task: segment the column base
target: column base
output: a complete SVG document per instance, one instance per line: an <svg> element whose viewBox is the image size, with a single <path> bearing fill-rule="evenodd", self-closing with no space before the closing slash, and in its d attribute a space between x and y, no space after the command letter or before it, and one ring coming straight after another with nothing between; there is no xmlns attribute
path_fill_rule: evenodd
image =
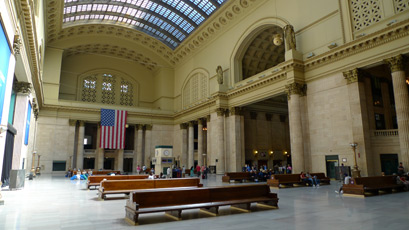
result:
<svg viewBox="0 0 409 230"><path fill-rule="evenodd" d="M354 166L352 170L352 177L355 178L361 177L360 173L360 169L359 171L358 166Z"/></svg>

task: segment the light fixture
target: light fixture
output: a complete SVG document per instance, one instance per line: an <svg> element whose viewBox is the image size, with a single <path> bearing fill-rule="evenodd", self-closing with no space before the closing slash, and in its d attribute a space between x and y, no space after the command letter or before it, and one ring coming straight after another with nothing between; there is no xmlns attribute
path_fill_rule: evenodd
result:
<svg viewBox="0 0 409 230"><path fill-rule="evenodd" d="M128 128L129 126L129 124L127 124L126 123L125 128Z"/></svg>
<svg viewBox="0 0 409 230"><path fill-rule="evenodd" d="M358 168L356 157L356 149L358 145L357 143L350 143L351 148L352 147L354 154L354 165L352 171L352 177L354 178L361 177L360 174L360 170Z"/></svg>
<svg viewBox="0 0 409 230"><path fill-rule="evenodd" d="M256 149L254 152L254 155L258 154L258 151Z"/></svg>
<svg viewBox="0 0 409 230"><path fill-rule="evenodd" d="M406 82L409 86L409 77L407 80L406 78Z"/></svg>
<svg viewBox="0 0 409 230"><path fill-rule="evenodd" d="M207 127L203 127L202 129L203 131L207 131Z"/></svg>
<svg viewBox="0 0 409 230"><path fill-rule="evenodd" d="M273 41L274 45L279 46L283 43L283 39L281 34L277 34L273 35Z"/></svg>
<svg viewBox="0 0 409 230"><path fill-rule="evenodd" d="M287 155L287 151L284 151L283 154L286 155Z"/></svg>

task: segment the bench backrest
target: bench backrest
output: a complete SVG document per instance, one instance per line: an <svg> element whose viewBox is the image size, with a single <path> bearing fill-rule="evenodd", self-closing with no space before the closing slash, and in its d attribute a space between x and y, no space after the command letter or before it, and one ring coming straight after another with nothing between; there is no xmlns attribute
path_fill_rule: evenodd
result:
<svg viewBox="0 0 409 230"><path fill-rule="evenodd" d="M275 174L271 176L274 177L272 178L280 181L278 182L282 182L284 183L288 181L292 182L293 181L301 181L300 176L300 174Z"/></svg>
<svg viewBox="0 0 409 230"><path fill-rule="evenodd" d="M325 176L325 173L311 173L309 174L313 177L316 176L318 180L319 179L323 179L328 177Z"/></svg>
<svg viewBox="0 0 409 230"><path fill-rule="evenodd" d="M250 173L248 172L227 172L226 171L225 176L229 176L231 180L236 179L243 179L247 178L249 179L250 177Z"/></svg>
<svg viewBox="0 0 409 230"><path fill-rule="evenodd" d="M88 183L99 183L103 180L105 179L108 180L119 180L136 179L147 179L149 175L117 175L113 176L107 175L97 175L95 176L89 176L88 179Z"/></svg>
<svg viewBox="0 0 409 230"><path fill-rule="evenodd" d="M173 179L159 179L155 180L149 179L122 180L113 180L101 181L100 189L98 190L103 191L128 190L147 189L161 188L170 187L184 187L197 186L201 186L199 178L177 178Z"/></svg>
<svg viewBox="0 0 409 230"><path fill-rule="evenodd" d="M161 189L154 189L134 191L130 197L130 201L138 204L140 209L141 208L160 207L169 206L191 204L207 203L243 199L248 199L258 197L267 197L270 192L269 186L264 184L252 185L230 186L218 187L194 188Z"/></svg>
<svg viewBox="0 0 409 230"><path fill-rule="evenodd" d="M267 196L267 194L271 192L269 186L263 185L257 185L251 186L243 185L241 186L234 186L218 187L214 187L210 189L210 198L212 202L222 201L227 200L248 199Z"/></svg>
<svg viewBox="0 0 409 230"><path fill-rule="evenodd" d="M378 187L384 185L388 185L397 184L396 177L394 176L374 176L372 177L365 177L355 178L353 179L355 184L362 185L365 187Z"/></svg>
<svg viewBox="0 0 409 230"><path fill-rule="evenodd" d="M104 170L100 171L92 171L92 175L106 175L110 173L120 174L120 171L110 170Z"/></svg>
<svg viewBox="0 0 409 230"><path fill-rule="evenodd" d="M189 187L193 186L197 187L201 186L200 182L200 178L175 178L173 179L162 179L154 180L155 182L155 188L159 188L176 187Z"/></svg>

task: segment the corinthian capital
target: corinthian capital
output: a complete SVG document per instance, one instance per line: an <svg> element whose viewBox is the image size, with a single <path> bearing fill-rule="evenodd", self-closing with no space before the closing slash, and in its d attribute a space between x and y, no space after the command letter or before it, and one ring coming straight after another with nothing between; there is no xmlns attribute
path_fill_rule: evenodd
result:
<svg viewBox="0 0 409 230"><path fill-rule="evenodd" d="M361 75L358 69L354 69L352 70L351 70L343 72L343 75L346 80L347 80L347 84L350 84L355 82L362 81L362 73Z"/></svg>
<svg viewBox="0 0 409 230"><path fill-rule="evenodd" d="M15 82L13 85L13 90L18 93L29 94L31 93L31 83L25 82Z"/></svg>
<svg viewBox="0 0 409 230"><path fill-rule="evenodd" d="M403 69L403 60L402 55L397 55L399 56L392 57L384 60L389 66L392 73L395 72L404 70Z"/></svg>
<svg viewBox="0 0 409 230"><path fill-rule="evenodd" d="M289 84L285 86L288 98L289 100L291 96L292 95L297 94L301 96L305 96L306 95L307 85L305 84L303 84L295 82L290 84Z"/></svg>

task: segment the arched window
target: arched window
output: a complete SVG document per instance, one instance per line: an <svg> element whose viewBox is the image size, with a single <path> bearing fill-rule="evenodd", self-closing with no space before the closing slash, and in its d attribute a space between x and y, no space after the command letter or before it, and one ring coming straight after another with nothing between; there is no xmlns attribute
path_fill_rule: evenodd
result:
<svg viewBox="0 0 409 230"><path fill-rule="evenodd" d="M198 72L194 72L189 78L185 84L183 90L182 89L183 99L183 107L185 108L195 103L203 100L207 98L209 93L208 92L208 74L202 71Z"/></svg>
<svg viewBox="0 0 409 230"><path fill-rule="evenodd" d="M80 88L78 98L82 101L87 102L91 102L107 104L115 104L127 106L137 106L138 97L137 97L138 83L128 77L124 76L119 73L115 73L110 71L103 71L105 72L91 73L87 73L79 77L79 81L78 86Z"/></svg>

